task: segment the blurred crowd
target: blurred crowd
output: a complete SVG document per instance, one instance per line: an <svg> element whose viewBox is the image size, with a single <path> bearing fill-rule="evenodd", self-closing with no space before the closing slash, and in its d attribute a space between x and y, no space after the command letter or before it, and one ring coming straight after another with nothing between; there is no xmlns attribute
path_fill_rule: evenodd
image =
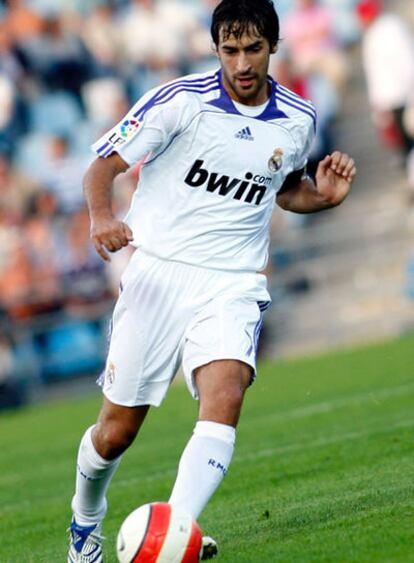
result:
<svg viewBox="0 0 414 563"><path fill-rule="evenodd" d="M103 265L90 243L88 218L82 195L82 175L93 157L89 147L100 135L121 119L131 105L150 88L186 73L201 72L217 67L209 33L210 17L218 0L0 0L0 334L0 353L18 348L20 339L36 333L35 346L37 352L45 346L45 330L32 328L47 326L47 335L54 343L63 324L68 322L82 331L86 325L100 338L100 321L108 312L117 291L119 275L129 257L128 250L114 257L109 268ZM361 38L361 27L356 8L358 0L276 0L276 6L282 21L280 51L272 62L271 72L280 82L314 101L319 115L319 125L310 168L334 145L333 125L341 109L341 101L349 74L349 49ZM140 171L132 169L116 182L114 206L120 217L126 211ZM55 331L50 335L51 319L58 319ZM98 343L91 338L92 347Z"/></svg>
<svg viewBox="0 0 414 563"><path fill-rule="evenodd" d="M414 39L412 30L405 20L394 13L385 11L382 0L361 0L357 6L357 12L363 29L362 48L362 60L366 78L368 98L371 108L373 120L379 135L383 142L390 147L400 150L405 168L410 200L414 203ZM411 1L411 12L414 13L414 7Z"/></svg>

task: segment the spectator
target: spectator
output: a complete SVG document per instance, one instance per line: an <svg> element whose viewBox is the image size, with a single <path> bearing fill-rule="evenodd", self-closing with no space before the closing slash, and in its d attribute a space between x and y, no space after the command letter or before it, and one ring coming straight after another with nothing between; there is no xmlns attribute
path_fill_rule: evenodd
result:
<svg viewBox="0 0 414 563"><path fill-rule="evenodd" d="M0 208L5 215L9 225L21 223L28 207L30 199L40 188L38 184L13 167L9 158L5 155L0 155Z"/></svg>
<svg viewBox="0 0 414 563"><path fill-rule="evenodd" d="M43 21L42 34L25 41L22 50L28 62L31 72L35 74L40 81L42 86L50 90L64 90L73 94L79 99L81 87L90 75L89 54L79 36L75 34L65 27L63 18L56 15L50 15Z"/></svg>
<svg viewBox="0 0 414 563"><path fill-rule="evenodd" d="M141 96L143 92L161 83L173 79L188 62L188 42L191 34L196 25L196 21L190 10L183 5L173 0L168 0L157 2L153 0L132 0L131 5L122 15L121 24L121 40L122 58L130 62L130 81L131 98L135 100Z"/></svg>
<svg viewBox="0 0 414 563"><path fill-rule="evenodd" d="M23 68L21 62L18 57L15 50L11 30L8 28L6 20L0 20L0 70L3 75L8 77L14 84L19 84L23 76Z"/></svg>
<svg viewBox="0 0 414 563"><path fill-rule="evenodd" d="M23 233L25 244L32 268L32 280L37 302L37 313L49 312L60 309L62 293L58 270L58 258L60 251L59 230L59 222L57 218L58 203L56 198L52 193L42 190L32 196L24 226Z"/></svg>
<svg viewBox="0 0 414 563"><path fill-rule="evenodd" d="M44 186L56 196L59 206L59 210L64 213L68 214L76 211L84 205L82 189L82 178L86 165L85 161L71 154L69 142L67 138L59 136L50 137L48 158L39 174L39 179Z"/></svg>
<svg viewBox="0 0 414 563"><path fill-rule="evenodd" d="M117 66L120 61L119 54L121 37L121 33L115 15L115 10L112 4L98 3L95 7L94 5L86 18L80 32L84 42L94 59L93 67L95 76L112 76L117 74Z"/></svg>
<svg viewBox="0 0 414 563"><path fill-rule="evenodd" d="M128 99L125 90L124 85L120 79L107 77L109 78L101 78L89 81L83 88L83 98L87 116L90 124L99 127L101 130L110 128L120 121L128 109Z"/></svg>
<svg viewBox="0 0 414 563"><path fill-rule="evenodd" d="M175 53L170 47L171 38L168 37L165 28L165 22L160 20L159 10L153 0L132 0L130 7L124 13L121 21L122 29L121 37L122 55L135 65L147 66L152 69L157 70L168 68L175 65L176 60L174 57Z"/></svg>
<svg viewBox="0 0 414 563"><path fill-rule="evenodd" d="M12 320L29 318L34 312L32 305L34 300L33 271L29 255L25 246L23 238L19 229L15 228L11 230L0 218L0 239L2 247L1 271L0 280L0 305L7 313ZM2 245L6 243L7 247Z"/></svg>
<svg viewBox="0 0 414 563"><path fill-rule="evenodd" d="M28 321L34 316L59 309L59 290L53 262L53 257L48 254L51 246L48 236L49 232L44 233L42 227L40 219L36 218L36 227L30 219L23 228L18 226L10 227L6 215L1 213L0 218L0 308L6 312L11 321L22 320ZM43 245L43 253L39 247Z"/></svg>
<svg viewBox="0 0 414 563"><path fill-rule="evenodd" d="M323 0L323 4L330 9L330 10L334 15L334 22L335 34L338 38L341 44L346 45L351 45L360 39L360 28L358 19L355 10L355 5L357 0Z"/></svg>
<svg viewBox="0 0 414 563"><path fill-rule="evenodd" d="M335 32L333 15L329 9L319 4L318 0L296 0L296 7L286 18L283 28L283 34L286 38L285 42L291 54L292 61L298 72L303 75L308 75L319 72L332 82L338 89L344 85L347 75L347 62L345 56L338 47Z"/></svg>
<svg viewBox="0 0 414 563"><path fill-rule="evenodd" d="M0 150L11 153L14 144L13 141L13 124L15 112L15 105L16 95L14 86L10 79L6 76L0 76Z"/></svg>
<svg viewBox="0 0 414 563"><path fill-rule="evenodd" d="M191 55L190 68L191 72L206 72L217 66L217 59L214 51L210 33L211 15L220 0L202 0L195 13L196 19L196 24L190 32L188 42L189 46L188 50Z"/></svg>
<svg viewBox="0 0 414 563"><path fill-rule="evenodd" d="M11 35L13 42L14 42L21 46L25 44L29 40L40 35L43 23L41 16L29 6L25 0L7 0L7 4L8 10L6 11L5 24Z"/></svg>
<svg viewBox="0 0 414 563"><path fill-rule="evenodd" d="M74 307L86 313L90 308L107 301L110 297L109 291L103 264L96 252L90 240L89 233L89 217L86 209L81 209L70 217L66 217L64 228L64 238L61 242L59 258L59 268L62 286L64 291L66 305L70 308Z"/></svg>
<svg viewBox="0 0 414 563"><path fill-rule="evenodd" d="M23 64L13 43L11 33L7 26L6 21L0 19L0 151L7 152L9 155L14 153L17 141L19 136L26 131L27 125L27 112L23 97L26 87L25 80L26 76Z"/></svg>
<svg viewBox="0 0 414 563"><path fill-rule="evenodd" d="M363 0L358 4L357 11L365 31L363 37L362 50L363 62L367 83L369 101L372 109L374 121L382 137L389 135L390 129L395 128L400 138L400 143L407 165L407 173L411 196L414 197L414 132L407 125L406 119L414 106L414 43L412 34L408 27L397 15L384 12L382 2L378 0Z"/></svg>

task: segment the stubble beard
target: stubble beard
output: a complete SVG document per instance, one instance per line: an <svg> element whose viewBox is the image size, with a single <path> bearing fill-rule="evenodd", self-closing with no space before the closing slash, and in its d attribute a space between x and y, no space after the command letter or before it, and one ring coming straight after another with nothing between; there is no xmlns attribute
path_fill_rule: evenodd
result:
<svg viewBox="0 0 414 563"><path fill-rule="evenodd" d="M254 79L252 86L249 88L244 88L239 84L237 79L232 77L230 81L226 76L226 82L230 85L231 89L238 99L240 104L247 103L257 98L261 90L266 82L266 78L262 80L255 74Z"/></svg>
<svg viewBox="0 0 414 563"><path fill-rule="evenodd" d="M233 85L233 88L240 99L242 103L246 103L257 100L262 90L267 83L266 79L259 81L259 79L255 77L255 81L251 88L244 89L237 85L237 83ZM257 101L256 105L260 105L262 102Z"/></svg>

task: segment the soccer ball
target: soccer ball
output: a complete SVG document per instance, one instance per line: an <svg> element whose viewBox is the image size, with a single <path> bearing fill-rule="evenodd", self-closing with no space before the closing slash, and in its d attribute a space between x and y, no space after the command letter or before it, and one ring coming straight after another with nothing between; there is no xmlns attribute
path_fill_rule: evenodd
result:
<svg viewBox="0 0 414 563"><path fill-rule="evenodd" d="M200 528L190 515L177 509L166 503L152 503L141 506L130 514L123 523L118 534L117 543L117 555L119 563L198 563L202 544L202 536Z"/></svg>

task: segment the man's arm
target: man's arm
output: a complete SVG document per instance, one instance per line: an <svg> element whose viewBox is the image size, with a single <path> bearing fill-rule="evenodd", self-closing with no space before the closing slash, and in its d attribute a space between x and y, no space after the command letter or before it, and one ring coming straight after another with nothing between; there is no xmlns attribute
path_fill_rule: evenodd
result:
<svg viewBox="0 0 414 563"><path fill-rule="evenodd" d="M92 162L85 175L83 185L91 222L91 238L98 253L106 261L110 261L108 252L115 252L128 245L133 240L133 236L132 232L128 226L114 217L112 210L112 193L113 183L115 179L120 173L124 173L130 167L125 162L117 153L113 153L109 158L98 158Z"/></svg>
<svg viewBox="0 0 414 563"><path fill-rule="evenodd" d="M347 196L350 190L356 174L355 161L346 154L336 151L331 155L327 156L324 160L319 163L316 175L316 183L307 177L300 179L292 185L288 185L280 190L276 200L278 205L285 210L303 214L316 212L334 207L342 203Z"/></svg>

